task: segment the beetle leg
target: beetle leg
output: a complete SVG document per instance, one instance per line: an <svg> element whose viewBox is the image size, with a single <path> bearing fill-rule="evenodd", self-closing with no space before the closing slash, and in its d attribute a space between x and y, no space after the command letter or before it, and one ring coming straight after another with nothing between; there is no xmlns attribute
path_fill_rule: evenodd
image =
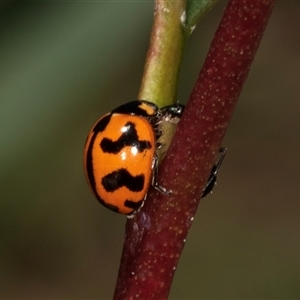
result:
<svg viewBox="0 0 300 300"><path fill-rule="evenodd" d="M218 160L214 166L213 167L210 174L209 178L201 196L201 198L203 198L208 195L207 194L211 193L216 183L217 175L219 169L223 161L226 154L227 148L220 148L219 152L220 154L220 156Z"/></svg>
<svg viewBox="0 0 300 300"><path fill-rule="evenodd" d="M158 159L157 154L155 154L153 159L152 168L153 175L152 176L152 185L156 190L165 195L169 195L173 192L171 190L167 190L167 189L159 185L157 181L158 169Z"/></svg>

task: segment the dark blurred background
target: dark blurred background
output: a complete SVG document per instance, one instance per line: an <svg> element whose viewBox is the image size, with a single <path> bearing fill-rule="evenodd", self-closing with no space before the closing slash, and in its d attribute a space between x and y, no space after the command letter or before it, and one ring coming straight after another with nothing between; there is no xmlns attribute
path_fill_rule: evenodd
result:
<svg viewBox="0 0 300 300"><path fill-rule="evenodd" d="M97 118L117 105L135 99L138 91L151 28L154 5L152 1L131 1L67 2L0 2L0 117L1 151L0 252L0 299L110 299L113 293L122 246L126 218L106 210L94 199L85 182L82 165L82 150L88 131ZM229 149L218 178L218 184L213 194L201 202L176 273L170 299L254 299L300 299L300 104L299 100L300 90L300 1L278 1L276 5L223 144ZM190 93L226 4L222 0L197 27L188 43L183 62L178 96L179 102L185 102Z"/></svg>

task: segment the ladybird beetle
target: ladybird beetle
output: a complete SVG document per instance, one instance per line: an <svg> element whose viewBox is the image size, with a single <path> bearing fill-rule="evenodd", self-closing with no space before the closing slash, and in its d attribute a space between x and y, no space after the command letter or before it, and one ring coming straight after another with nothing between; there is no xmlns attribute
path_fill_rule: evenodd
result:
<svg viewBox="0 0 300 300"><path fill-rule="evenodd" d="M105 206L117 212L128 215L132 214L141 207L146 197L150 184L163 193L168 193L168 191L156 183L157 158L156 149L157 147L156 142L161 134L159 127L163 112L152 102L136 100L125 104L118 107L98 120L90 132L87 139L84 151L84 162L86 177L91 188L99 201Z"/></svg>
<svg viewBox="0 0 300 300"><path fill-rule="evenodd" d="M87 180L92 190L99 202L113 211L128 215L130 218L142 206L147 194L150 184L159 191L168 195L169 191L159 185L156 180L158 160L157 150L161 147L161 143L157 142L161 135L161 125L168 122L177 124L184 110L184 106L180 104L171 105L160 109L152 102L141 100L135 100L120 106L110 112L99 119L93 127L87 138L84 150L84 167ZM204 197L211 192L216 181L216 175L224 157L226 151L224 150L219 160L213 168L209 179L201 197Z"/></svg>

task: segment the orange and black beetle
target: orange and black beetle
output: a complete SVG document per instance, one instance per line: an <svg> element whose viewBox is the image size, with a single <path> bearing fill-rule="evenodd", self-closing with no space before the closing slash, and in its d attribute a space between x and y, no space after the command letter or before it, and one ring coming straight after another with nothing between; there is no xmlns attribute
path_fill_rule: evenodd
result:
<svg viewBox="0 0 300 300"><path fill-rule="evenodd" d="M154 103L147 101L139 100L135 100L118 107L98 120L90 132L87 138L84 150L84 167L87 180L93 192L99 201L105 206L113 211L132 216L142 205L146 197L150 185L154 186L158 191L165 193L170 193L158 184L156 180L157 168L157 152L158 145L157 141L161 134L160 124L165 121L167 122L173 118L179 120L184 110L184 106L180 104L176 104L159 109ZM204 191L202 197L208 194L212 189L216 180L216 175L225 154L225 150L218 162L213 169L210 178Z"/></svg>

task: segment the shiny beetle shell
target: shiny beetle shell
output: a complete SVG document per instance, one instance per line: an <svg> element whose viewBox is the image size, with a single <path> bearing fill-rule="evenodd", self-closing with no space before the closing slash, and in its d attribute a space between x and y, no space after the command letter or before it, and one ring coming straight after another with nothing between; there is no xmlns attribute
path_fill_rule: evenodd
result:
<svg viewBox="0 0 300 300"><path fill-rule="evenodd" d="M86 177L91 188L98 200L105 206L117 212L124 214L131 214L140 208L146 196L149 187L152 181L154 164L156 157L156 140L159 132L154 129L158 120L158 108L152 103L144 101L133 101L119 107L98 120L90 132L87 139L84 151L84 161Z"/></svg>

